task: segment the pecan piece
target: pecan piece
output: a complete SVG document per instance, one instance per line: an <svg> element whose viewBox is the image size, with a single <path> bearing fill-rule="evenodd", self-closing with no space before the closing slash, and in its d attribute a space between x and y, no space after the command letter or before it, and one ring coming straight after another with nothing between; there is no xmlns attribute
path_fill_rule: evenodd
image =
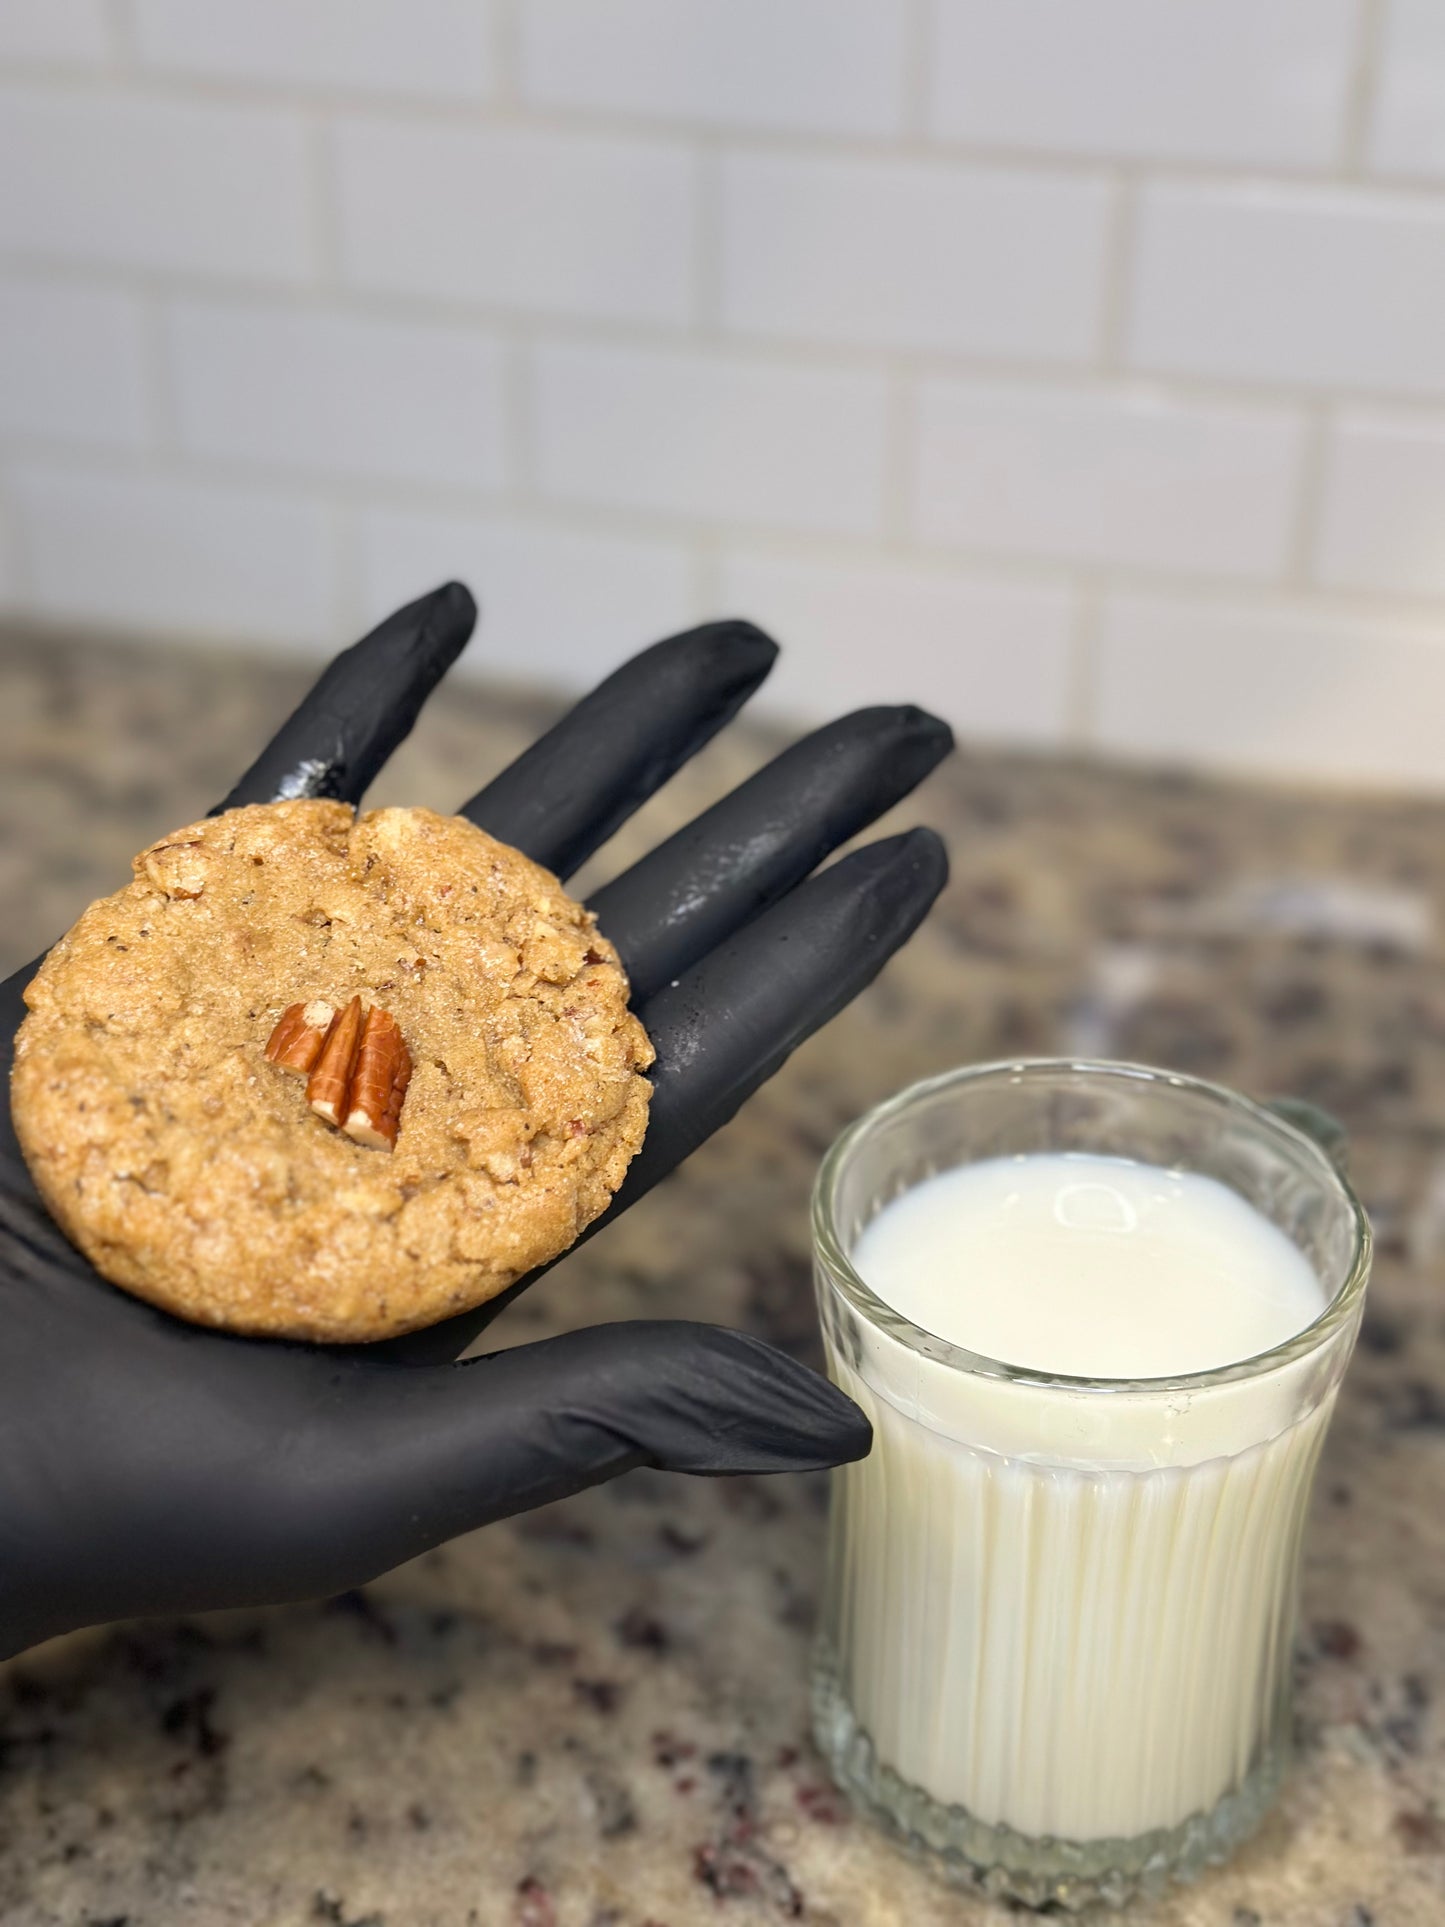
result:
<svg viewBox="0 0 1445 1927"><path fill-rule="evenodd" d="M326 1035L321 1051L308 1079L306 1097L311 1109L329 1123L339 1126L345 1113L353 1071L360 1043L363 1020L361 999L358 994L334 1019Z"/></svg>
<svg viewBox="0 0 1445 1927"><path fill-rule="evenodd" d="M313 1070L321 1054L327 1035L336 1015L335 1008L323 1000L314 1000L306 1004L298 1003L287 1008L273 1031L265 1050L266 1059L284 1069L306 1074Z"/></svg>
<svg viewBox="0 0 1445 1927"><path fill-rule="evenodd" d="M392 1150L397 1142L400 1114L412 1073L411 1058L394 1017L379 1006L364 1010L359 994L341 1011L322 999L288 1007L277 1024L264 1051L269 1062L307 1076L306 1099L312 1110L358 1142L373 1148Z"/></svg>
<svg viewBox="0 0 1445 1927"><path fill-rule="evenodd" d="M374 1148L394 1149L398 1132L400 1114L412 1072L411 1058L394 1017L375 1005L367 1013L357 1053L343 1130L356 1141Z"/></svg>

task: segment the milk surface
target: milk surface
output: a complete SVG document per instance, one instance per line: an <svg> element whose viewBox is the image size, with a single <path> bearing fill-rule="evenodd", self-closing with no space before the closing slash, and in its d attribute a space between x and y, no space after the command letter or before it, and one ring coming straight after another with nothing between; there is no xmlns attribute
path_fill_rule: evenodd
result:
<svg viewBox="0 0 1445 1927"><path fill-rule="evenodd" d="M1193 1373L1256 1356L1304 1329L1324 1310L1325 1296L1311 1266L1287 1236L1229 1188L1210 1177L1095 1155L1058 1153L985 1160L938 1174L893 1201L865 1228L853 1252L854 1267L878 1297L928 1331L990 1358L1059 1375L1134 1379Z"/></svg>
<svg viewBox="0 0 1445 1927"><path fill-rule="evenodd" d="M1269 1761L1287 1694L1297 1555L1310 1483L1334 1396L1298 1397L1300 1367L1246 1379L1209 1398L1160 1388L1119 1391L1027 1384L955 1369L876 1331L861 1347L829 1344L831 1372L875 1423L872 1456L836 1476L824 1649L840 1689L883 1766L942 1806L1033 1838L1133 1840L1205 1815ZM1323 1311L1326 1297L1305 1258L1252 1207L1214 1180L1098 1156L1049 1154L986 1161L935 1176L886 1205L855 1241L853 1266L878 1296L928 1331L990 1358L1048 1374L1150 1380L1250 1359L1303 1329Z"/></svg>

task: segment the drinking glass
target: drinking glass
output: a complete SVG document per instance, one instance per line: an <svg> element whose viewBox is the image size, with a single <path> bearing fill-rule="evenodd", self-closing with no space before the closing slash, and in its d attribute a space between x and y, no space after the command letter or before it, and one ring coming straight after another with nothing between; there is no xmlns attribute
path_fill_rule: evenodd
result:
<svg viewBox="0 0 1445 1927"><path fill-rule="evenodd" d="M1121 1902L1222 1859L1259 1823L1286 1766L1300 1545L1315 1466L1360 1320L1372 1249L1364 1211L1322 1145L1278 1114L1217 1085L1141 1066L1050 1059L961 1069L908 1088L845 1130L823 1161L812 1203L816 1285L830 1374L873 1421L872 1455L834 1473L825 1597L813 1681L815 1735L841 1788L939 1873L1036 1906ZM1189 1375L1147 1379L1077 1378L978 1355L922 1329L871 1292L850 1259L863 1228L892 1199L932 1175L976 1160L1057 1151L1101 1154L1206 1175L1231 1188L1290 1238L1318 1275L1327 1305L1308 1328L1261 1355Z"/></svg>

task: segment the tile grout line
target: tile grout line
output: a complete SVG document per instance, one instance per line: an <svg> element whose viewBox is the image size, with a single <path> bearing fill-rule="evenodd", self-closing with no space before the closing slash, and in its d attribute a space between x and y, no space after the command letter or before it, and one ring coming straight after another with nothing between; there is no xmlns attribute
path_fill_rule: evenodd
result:
<svg viewBox="0 0 1445 1927"><path fill-rule="evenodd" d="M654 510L507 486L491 489L446 483L422 490L413 477L356 477L322 469L301 469L190 450L168 433L159 446L139 450L12 434L2 447L11 474L31 467L84 479L155 480L174 487L201 487L252 498L268 495L358 512L373 508L460 519L514 516L537 525L624 542L651 543L678 551L711 542L723 549L735 545L818 568L893 567L932 579L1027 589L1066 589L1078 583L1080 569L1105 571L1110 590L1202 607L1240 605L1385 623L1438 632L1445 628L1445 597L1378 588L1335 588L1312 579L1216 574L1111 561L1082 562L1076 557L920 541L914 534L858 536L836 530L802 529L735 518L672 517Z"/></svg>
<svg viewBox="0 0 1445 1927"><path fill-rule="evenodd" d="M515 0L492 0L491 17L491 43L496 72L495 102L504 107L513 107L522 99L521 53L521 31Z"/></svg>
<svg viewBox="0 0 1445 1927"><path fill-rule="evenodd" d="M365 547L362 536L360 515L356 509L330 496L326 501L327 535L335 577L333 585L333 619L343 636L359 639L368 620L363 591Z"/></svg>
<svg viewBox="0 0 1445 1927"><path fill-rule="evenodd" d="M318 285L316 280L219 276L212 273L102 260L68 261L31 250L10 250L2 266L4 275L48 285L107 289L124 293L155 291L163 297L228 303L238 311L296 306L310 298L356 318L427 327L468 327L500 337L523 328L540 340L579 347L717 352L744 366L810 370L824 366L865 376L885 375L902 354L915 374L1067 390L1085 386L1108 394L1144 383L1189 406L1228 405L1271 415L1328 402L1410 414L1428 413L1445 426L1445 386L1389 389L1358 382L1296 382L1275 374L1254 377L1136 364L1103 373L1088 360L1013 359L985 350L911 348L884 341L851 342L725 329L694 335L686 324L546 309L476 297L413 294L393 288Z"/></svg>
<svg viewBox="0 0 1445 1927"><path fill-rule="evenodd" d="M1127 332L1136 242L1139 185L1133 173L1121 171L1116 178L1105 240L1103 281L1098 324L1098 368L1105 374L1120 375L1126 367Z"/></svg>
<svg viewBox="0 0 1445 1927"><path fill-rule="evenodd" d="M112 62L119 71L128 77L140 69L139 39L132 0L109 0L106 16L107 38L109 42Z"/></svg>
<svg viewBox="0 0 1445 1927"><path fill-rule="evenodd" d="M337 173L335 132L329 114L308 114L305 123L305 165L310 194L308 229L313 262L313 293L320 293L333 302L340 302L345 292L342 268L343 252Z"/></svg>
<svg viewBox="0 0 1445 1927"><path fill-rule="evenodd" d="M505 127L577 139L613 139L675 149L685 147L702 133L721 141L786 157L854 162L934 164L942 172L1002 170L1072 182L1084 174L1103 179L1124 169L1146 168L1158 180L1197 186L1312 188L1326 195L1340 184L1340 169L1330 163L1157 154L1117 148L1054 148L995 140L964 141L928 133L880 134L872 129L788 126L733 119L650 115L639 110L594 108L582 103L559 105L529 97L510 77L515 61L514 35L505 26L494 43L505 62L498 88L490 95L388 91L338 83L317 87L286 80L238 79L138 65L132 70L0 62L0 82L75 95L120 94L141 101L175 101L297 113L320 107L343 116L407 126L483 133ZM1368 187L1382 198L1425 196L1445 200L1445 171L1368 176ZM1383 19L1382 0L1364 0L1372 21ZM1350 86L1351 113L1363 82L1357 71Z"/></svg>
<svg viewBox="0 0 1445 1927"><path fill-rule="evenodd" d="M1071 641L1067 659L1067 683L1065 695L1064 740L1072 748L1084 749L1096 746L1098 719L1098 689L1104 613L1104 586L1099 580L1087 575L1076 584Z"/></svg>
<svg viewBox="0 0 1445 1927"><path fill-rule="evenodd" d="M900 358L888 376L883 474L881 537L891 551L897 549L912 532L917 491L919 435L919 396L911 365Z"/></svg>
<svg viewBox="0 0 1445 1927"><path fill-rule="evenodd" d="M1340 161L1346 176L1358 177L1366 174L1374 108L1383 58L1385 34L1385 0L1362 0L1356 26L1356 38L1344 110Z"/></svg>
<svg viewBox="0 0 1445 1927"><path fill-rule="evenodd" d="M539 497L539 450L537 445L536 374L533 347L521 330L512 330L504 342L503 466L506 480L502 491L505 499L528 509Z"/></svg>
<svg viewBox="0 0 1445 1927"><path fill-rule="evenodd" d="M693 225L689 263L690 332L694 345L714 346L721 337L724 302L724 265L723 150L711 136L703 135L696 140L692 167Z"/></svg>
<svg viewBox="0 0 1445 1927"><path fill-rule="evenodd" d="M935 55L936 20L934 9L936 0L907 0L904 27L905 38L902 83L902 126L915 140L927 141L931 116L929 82Z"/></svg>
<svg viewBox="0 0 1445 1927"><path fill-rule="evenodd" d="M139 308L146 419L150 442L145 452L152 466L160 468L167 459L184 462L187 453L181 434L179 405L168 336L168 301L154 290L138 290L133 296Z"/></svg>
<svg viewBox="0 0 1445 1927"><path fill-rule="evenodd" d="M692 589L694 600L694 617L697 622L712 620L729 613L723 607L723 542L718 530L699 530L692 543L691 558Z"/></svg>
<svg viewBox="0 0 1445 1927"><path fill-rule="evenodd" d="M1285 586L1296 591L1319 588L1315 575L1334 412L1329 403L1314 406L1306 417L1300 453L1300 474L1289 537L1284 579Z"/></svg>

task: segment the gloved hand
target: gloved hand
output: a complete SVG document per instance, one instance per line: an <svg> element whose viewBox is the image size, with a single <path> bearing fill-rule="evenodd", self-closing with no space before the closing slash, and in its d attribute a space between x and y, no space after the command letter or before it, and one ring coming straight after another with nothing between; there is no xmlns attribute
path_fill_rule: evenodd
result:
<svg viewBox="0 0 1445 1927"><path fill-rule="evenodd" d="M0 1656L75 1627L117 1618L293 1600L348 1589L458 1533L647 1464L689 1473L766 1472L824 1466L864 1455L871 1437L861 1413L826 1381L750 1336L692 1323L615 1323L457 1364L453 1362L502 1302L383 1347L329 1349L233 1337L179 1323L102 1281L45 1214L17 1148L7 1100L0 1123ZM823 856L908 792L949 750L948 728L919 710L864 710L808 737L607 886L593 902L631 974L635 1003L658 1049L649 1135L607 1217L625 1209L718 1128L802 1041L865 986L920 922L946 878L945 852L925 829L870 845L810 879ZM463 808L464 815L566 876L734 714L771 668L775 646L750 624L722 621L660 643L626 664ZM472 631L476 607L455 583L403 609L335 662L220 807L308 794L358 801ZM0 988L0 1042L7 1074L29 968Z"/></svg>

